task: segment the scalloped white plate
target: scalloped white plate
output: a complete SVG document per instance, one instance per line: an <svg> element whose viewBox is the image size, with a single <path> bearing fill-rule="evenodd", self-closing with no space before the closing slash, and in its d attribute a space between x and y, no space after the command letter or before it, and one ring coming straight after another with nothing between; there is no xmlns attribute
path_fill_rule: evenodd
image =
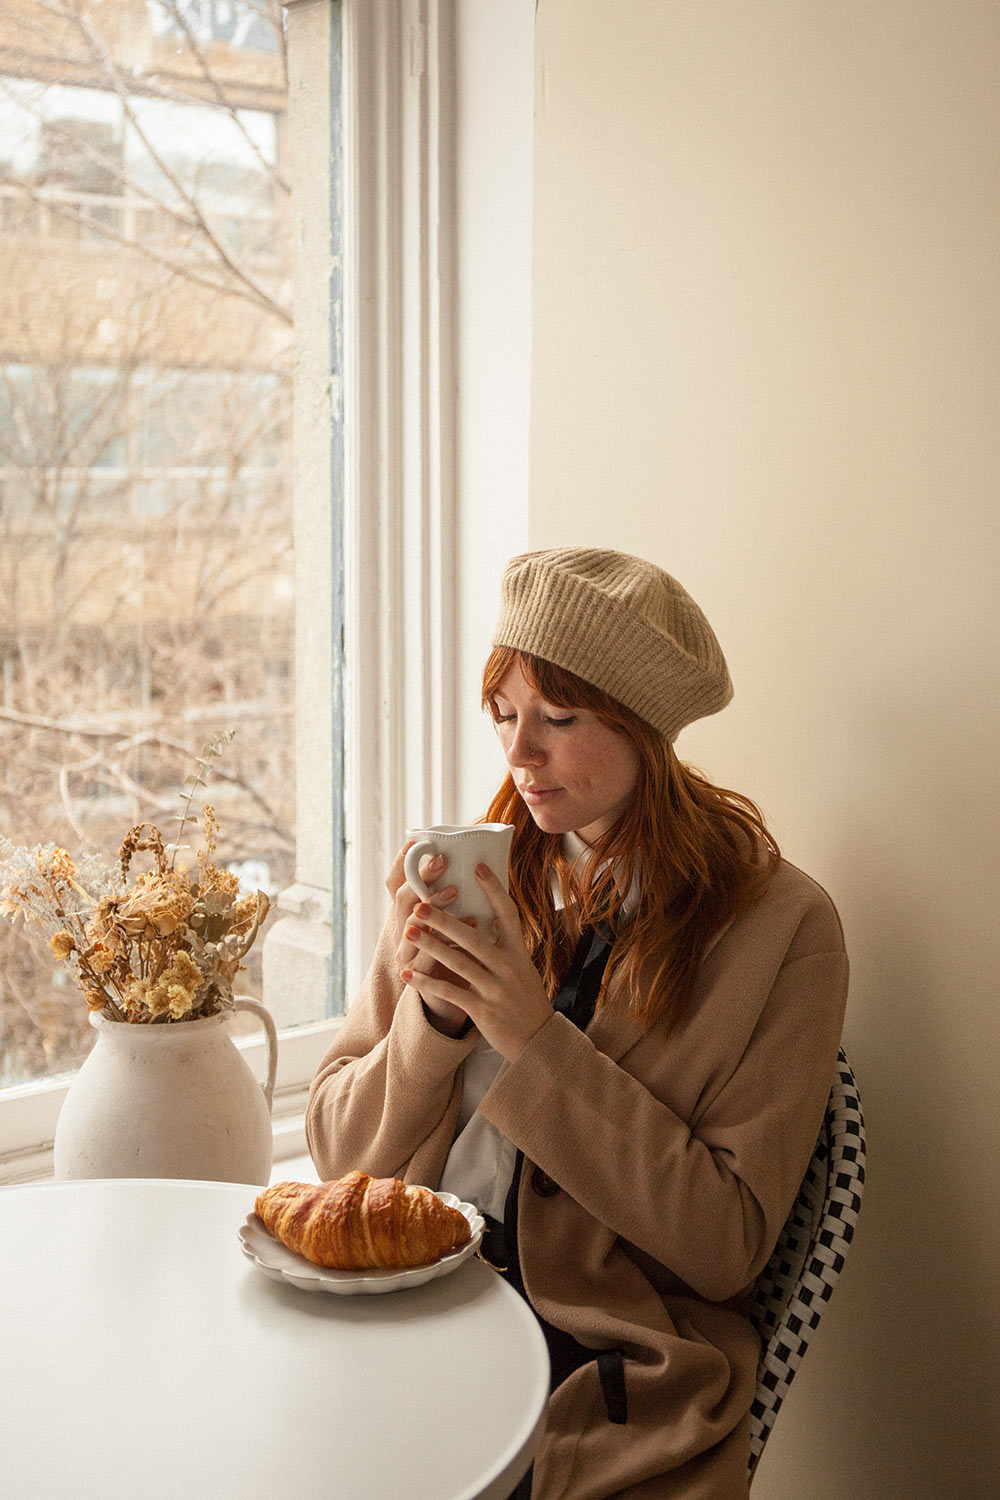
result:
<svg viewBox="0 0 1000 1500"><path fill-rule="evenodd" d="M434 1262L400 1271L338 1271L317 1266L273 1237L255 1212L250 1214L238 1231L244 1255L266 1275L308 1291L318 1291L342 1295L378 1294L413 1288L454 1270L473 1254L481 1241L485 1227L483 1217L475 1207L446 1192L438 1192L434 1195L448 1206L457 1208L470 1223L471 1238L465 1245Z"/></svg>

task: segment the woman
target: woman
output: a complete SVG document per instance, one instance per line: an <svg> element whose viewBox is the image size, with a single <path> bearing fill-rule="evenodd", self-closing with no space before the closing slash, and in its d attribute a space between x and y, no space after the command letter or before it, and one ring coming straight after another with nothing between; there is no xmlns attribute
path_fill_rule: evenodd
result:
<svg viewBox="0 0 1000 1500"><path fill-rule="evenodd" d="M672 742L686 723L724 707L732 692L724 656L703 613L678 583L652 564L614 551L558 549L515 557L504 575L502 612L482 688L509 770L487 818L514 823L509 893L481 866L499 938L451 915L451 887L423 903L403 881L401 853L386 883L394 900L368 980L314 1082L306 1125L311 1151L323 1178L355 1168L457 1191L489 1216L483 1252L531 1302L549 1342L553 1380L544 1440L521 1494L539 1500L730 1500L747 1495L748 1421L760 1344L746 1315L754 1280L768 1259L811 1157L833 1074L846 997L847 963L839 920L826 893L780 856L755 807L680 764Z"/></svg>

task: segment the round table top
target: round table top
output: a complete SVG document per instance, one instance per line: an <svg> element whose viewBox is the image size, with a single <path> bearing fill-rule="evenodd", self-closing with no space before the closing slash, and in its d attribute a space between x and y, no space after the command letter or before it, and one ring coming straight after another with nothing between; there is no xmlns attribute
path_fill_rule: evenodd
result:
<svg viewBox="0 0 1000 1500"><path fill-rule="evenodd" d="M345 1296L303 1291L270 1279L244 1257L237 1234L259 1189L237 1184L119 1179L0 1188L0 1429L3 1435L2 1492L13 1500L62 1495L78 1500L176 1500L255 1500L506 1500L535 1452L548 1391L548 1358L542 1333L529 1307L495 1272L473 1256L451 1273L416 1288L379 1295Z"/></svg>

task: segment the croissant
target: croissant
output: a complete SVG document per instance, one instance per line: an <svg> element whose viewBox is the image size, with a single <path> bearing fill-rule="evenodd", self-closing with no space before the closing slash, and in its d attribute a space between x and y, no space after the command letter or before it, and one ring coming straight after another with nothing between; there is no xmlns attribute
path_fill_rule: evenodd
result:
<svg viewBox="0 0 1000 1500"><path fill-rule="evenodd" d="M445 1204L428 1188L407 1185L395 1178L375 1179L356 1169L343 1178L318 1185L285 1181L267 1188L256 1199L255 1210L270 1233L288 1247L317 1265L337 1270L404 1269L430 1263L466 1243L472 1237L469 1222L460 1211Z"/></svg>

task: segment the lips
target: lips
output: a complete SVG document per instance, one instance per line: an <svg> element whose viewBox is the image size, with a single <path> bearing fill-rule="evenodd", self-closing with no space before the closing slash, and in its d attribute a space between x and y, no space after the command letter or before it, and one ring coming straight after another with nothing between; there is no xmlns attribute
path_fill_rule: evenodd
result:
<svg viewBox="0 0 1000 1500"><path fill-rule="evenodd" d="M529 805L540 805L550 800L562 791L562 787L543 787L530 785L521 788L521 795Z"/></svg>

